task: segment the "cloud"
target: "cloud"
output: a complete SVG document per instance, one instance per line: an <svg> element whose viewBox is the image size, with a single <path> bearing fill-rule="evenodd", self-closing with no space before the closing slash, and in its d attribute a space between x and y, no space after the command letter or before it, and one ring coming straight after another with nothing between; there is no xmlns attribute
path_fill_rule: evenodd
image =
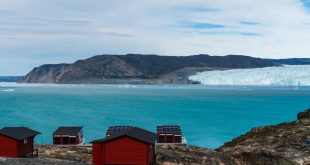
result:
<svg viewBox="0 0 310 165"><path fill-rule="evenodd" d="M4 13L8 13L8 11L4 10L0 10L0 13L3 14Z"/></svg>
<svg viewBox="0 0 310 165"><path fill-rule="evenodd" d="M250 21L241 21L238 23L245 25L259 25L259 23Z"/></svg>
<svg viewBox="0 0 310 165"><path fill-rule="evenodd" d="M91 2L82 0L0 0L0 7L0 75L15 75L24 74L36 66L47 63L70 62L98 54L120 54L133 53L173 55L208 54L218 55L233 54L241 54L267 58L309 57L310 51L308 44L310 40L310 13L309 0L273 0L268 2L259 0L223 0L219 1L209 0L159 0L153 1L133 0L129 1L117 0L112 1L104 0L92 0Z"/></svg>
<svg viewBox="0 0 310 165"><path fill-rule="evenodd" d="M262 36L262 34L261 33L249 32L240 32L241 35L248 36Z"/></svg>
<svg viewBox="0 0 310 165"><path fill-rule="evenodd" d="M219 28L223 28L227 27L225 25L217 24L208 23L198 22L186 22L185 24L184 22L184 27L192 28L197 29L210 29Z"/></svg>
<svg viewBox="0 0 310 165"><path fill-rule="evenodd" d="M220 10L215 8L210 8L206 6L184 6L180 7L176 7L175 9L178 9L182 11L182 12L186 11L193 12L205 12L203 13L208 12L220 12Z"/></svg>

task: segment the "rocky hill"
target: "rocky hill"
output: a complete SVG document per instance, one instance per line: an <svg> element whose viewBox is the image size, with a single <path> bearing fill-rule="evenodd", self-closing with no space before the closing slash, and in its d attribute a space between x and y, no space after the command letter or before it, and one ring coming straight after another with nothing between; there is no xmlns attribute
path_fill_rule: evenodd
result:
<svg viewBox="0 0 310 165"><path fill-rule="evenodd" d="M155 84L164 83L188 83L187 79L189 75L194 74L199 71L219 69L244 68L255 68L273 66L279 65L262 59L245 56L236 55L220 56L199 55L179 57L173 56L141 55L133 54L129 54L127 55L99 55L83 60L79 60L71 64L48 64L35 68L29 73L19 82L26 83L107 83L129 83L148 84L157 83Z"/></svg>
<svg viewBox="0 0 310 165"><path fill-rule="evenodd" d="M218 151L222 152L229 156L236 158L241 164L258 165L264 164L281 165L310 165L310 108L307 111L299 113L296 121L288 122L273 126L259 127L253 129L249 132L239 137L234 139L230 142L225 143L222 147L219 148Z"/></svg>

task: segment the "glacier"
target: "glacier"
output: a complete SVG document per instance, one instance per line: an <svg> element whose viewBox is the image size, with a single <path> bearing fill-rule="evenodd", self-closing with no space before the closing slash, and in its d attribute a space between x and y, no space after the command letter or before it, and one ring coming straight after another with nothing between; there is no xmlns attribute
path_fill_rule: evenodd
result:
<svg viewBox="0 0 310 165"><path fill-rule="evenodd" d="M283 65L285 66L275 67L258 68L248 69L237 69L217 71L211 71L201 72L188 78L193 81L197 81L205 85L234 85L257 86L310 86L310 65Z"/></svg>

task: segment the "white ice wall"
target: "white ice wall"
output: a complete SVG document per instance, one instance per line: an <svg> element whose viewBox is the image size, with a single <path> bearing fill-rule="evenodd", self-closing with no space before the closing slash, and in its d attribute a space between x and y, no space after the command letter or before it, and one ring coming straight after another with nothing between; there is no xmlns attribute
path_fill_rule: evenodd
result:
<svg viewBox="0 0 310 165"><path fill-rule="evenodd" d="M198 81L206 85L269 85L292 86L310 86L310 65L285 65L287 66L279 67L256 68L254 69L236 69L221 71L208 71L199 73L193 76L189 77L190 80Z"/></svg>

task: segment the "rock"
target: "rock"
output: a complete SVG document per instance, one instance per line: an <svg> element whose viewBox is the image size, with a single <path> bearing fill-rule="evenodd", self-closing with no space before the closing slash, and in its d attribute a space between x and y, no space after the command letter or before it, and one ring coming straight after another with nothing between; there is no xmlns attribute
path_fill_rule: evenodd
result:
<svg viewBox="0 0 310 165"><path fill-rule="evenodd" d="M293 162L288 159L284 157L280 154L272 152L260 151L262 152L243 152L239 155L235 157L238 158L239 162L244 162L241 164L252 165L295 165L296 163L297 162Z"/></svg>
<svg viewBox="0 0 310 165"><path fill-rule="evenodd" d="M46 145L35 145L36 149L37 147L39 151L39 158L48 158L52 159L65 160L79 162L87 163L91 164L92 159L91 146L64 146Z"/></svg>
<svg viewBox="0 0 310 165"><path fill-rule="evenodd" d="M310 107L309 109L303 112L298 113L297 118L299 120L305 119L309 119L310 121Z"/></svg>
<svg viewBox="0 0 310 165"><path fill-rule="evenodd" d="M0 165L87 165L86 163L74 161L62 160L46 158L0 158Z"/></svg>
<svg viewBox="0 0 310 165"><path fill-rule="evenodd" d="M224 164L229 165L237 165L237 161L232 157L227 156L223 153L212 150L207 149L198 147L181 145L174 145L170 146L160 145L156 147L157 154L156 155L156 161L158 165L202 165L200 164L207 165L220 165Z"/></svg>

